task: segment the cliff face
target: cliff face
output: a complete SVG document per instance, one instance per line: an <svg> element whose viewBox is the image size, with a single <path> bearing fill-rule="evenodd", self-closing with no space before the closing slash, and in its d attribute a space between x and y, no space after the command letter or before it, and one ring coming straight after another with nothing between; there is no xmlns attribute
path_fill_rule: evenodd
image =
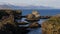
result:
<svg viewBox="0 0 60 34"><path fill-rule="evenodd" d="M54 16L52 17L46 21L42 23L42 34L60 34L60 16Z"/></svg>

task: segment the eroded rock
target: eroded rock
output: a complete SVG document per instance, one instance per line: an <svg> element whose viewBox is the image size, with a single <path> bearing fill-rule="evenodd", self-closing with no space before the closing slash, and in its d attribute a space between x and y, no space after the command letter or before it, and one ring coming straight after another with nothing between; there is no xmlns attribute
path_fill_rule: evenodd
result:
<svg viewBox="0 0 60 34"><path fill-rule="evenodd" d="M42 34L60 34L60 16L56 16L58 15L54 16L53 16L49 19L42 23Z"/></svg>

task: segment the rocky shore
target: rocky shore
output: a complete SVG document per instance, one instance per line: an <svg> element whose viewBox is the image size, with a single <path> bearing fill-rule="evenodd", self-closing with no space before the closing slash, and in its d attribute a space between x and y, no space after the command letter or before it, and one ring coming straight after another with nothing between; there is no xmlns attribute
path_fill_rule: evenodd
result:
<svg viewBox="0 0 60 34"><path fill-rule="evenodd" d="M55 15L57 16L52 16L51 18L46 21L42 23L42 34L60 34L60 15Z"/></svg>

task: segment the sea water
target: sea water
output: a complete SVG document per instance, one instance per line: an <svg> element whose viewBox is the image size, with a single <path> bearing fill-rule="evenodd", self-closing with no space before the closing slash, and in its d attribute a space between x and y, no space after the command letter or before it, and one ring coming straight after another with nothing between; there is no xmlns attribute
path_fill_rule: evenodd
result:
<svg viewBox="0 0 60 34"><path fill-rule="evenodd" d="M60 9L39 9L41 10L37 10L40 14L42 16L51 16L55 15L60 14ZM42 34L42 28L37 28L35 29L30 29L30 32L26 34ZM31 8L30 10L22 10L22 15L26 15L31 13L32 12ZM39 24L42 24L43 21L45 21L45 19L41 19L39 22Z"/></svg>

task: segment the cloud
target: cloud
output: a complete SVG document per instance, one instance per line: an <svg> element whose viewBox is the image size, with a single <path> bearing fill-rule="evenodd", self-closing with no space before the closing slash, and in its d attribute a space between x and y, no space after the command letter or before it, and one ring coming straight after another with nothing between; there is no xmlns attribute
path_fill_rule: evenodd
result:
<svg viewBox="0 0 60 34"><path fill-rule="evenodd" d="M14 5L18 5L21 6L21 5L25 6L29 5L40 6L40 5L53 7L60 8L60 0L0 0L0 4L3 3L9 3Z"/></svg>

